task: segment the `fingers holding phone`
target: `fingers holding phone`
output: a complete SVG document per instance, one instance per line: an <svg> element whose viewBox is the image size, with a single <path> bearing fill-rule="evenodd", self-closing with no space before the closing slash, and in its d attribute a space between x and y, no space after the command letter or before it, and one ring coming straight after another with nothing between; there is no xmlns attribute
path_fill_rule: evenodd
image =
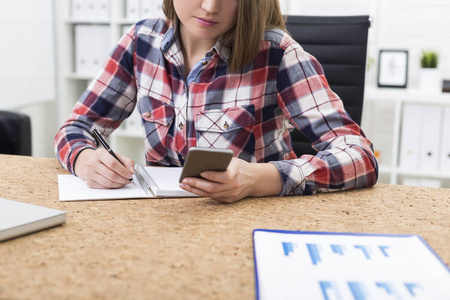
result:
<svg viewBox="0 0 450 300"><path fill-rule="evenodd" d="M180 186L184 189L188 191L204 197L209 197L224 203L231 203L242 199L249 195L252 185L252 175L248 172L250 164L241 159L233 158L232 159L226 171L222 172L212 171L205 171L201 173L201 178L188 177L183 180Z"/></svg>
<svg viewBox="0 0 450 300"><path fill-rule="evenodd" d="M184 178L181 182L180 187L192 193L205 197L209 197L215 200L225 203L231 203L242 199L248 196L256 196L279 195L283 186L280 174L276 166L270 163L250 163L238 158L233 157L227 166L222 168L223 171L216 171L206 170L198 173L198 176Z"/></svg>
<svg viewBox="0 0 450 300"><path fill-rule="evenodd" d="M193 147L189 149L186 160L179 180L180 184L185 177L201 177L200 174L205 171L226 171L228 166L233 156L232 150L226 149L205 148L197 147Z"/></svg>

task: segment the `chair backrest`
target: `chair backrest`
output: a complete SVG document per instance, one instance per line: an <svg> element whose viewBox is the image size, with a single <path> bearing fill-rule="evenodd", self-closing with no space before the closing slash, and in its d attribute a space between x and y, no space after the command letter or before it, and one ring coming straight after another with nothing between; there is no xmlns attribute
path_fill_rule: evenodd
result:
<svg viewBox="0 0 450 300"><path fill-rule="evenodd" d="M321 64L331 89L342 99L344 106L349 115L356 123L360 124L363 106L368 30L370 26L370 16L287 16L286 26L289 33L303 48L307 52L313 55ZM297 156L318 153L311 147L311 143L299 130L294 130L291 134L293 149Z"/></svg>
<svg viewBox="0 0 450 300"><path fill-rule="evenodd" d="M32 152L31 131L31 126L30 117L26 115L20 113L7 111L0 111L0 154L26 155L31 156Z"/></svg>

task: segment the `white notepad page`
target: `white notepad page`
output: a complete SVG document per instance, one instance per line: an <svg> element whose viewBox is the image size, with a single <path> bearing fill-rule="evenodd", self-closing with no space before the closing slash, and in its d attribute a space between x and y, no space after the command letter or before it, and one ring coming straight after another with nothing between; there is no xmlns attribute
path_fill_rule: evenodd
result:
<svg viewBox="0 0 450 300"><path fill-rule="evenodd" d="M157 196L150 191L150 195L148 195L138 186L131 183L121 188L115 189L91 189L82 179L71 174L58 175L59 197L60 201L102 200L125 199L145 198L166 197L195 197L196 195L188 192L180 188L178 180L182 170L182 168L166 167L151 167L148 166L144 167L160 188Z"/></svg>

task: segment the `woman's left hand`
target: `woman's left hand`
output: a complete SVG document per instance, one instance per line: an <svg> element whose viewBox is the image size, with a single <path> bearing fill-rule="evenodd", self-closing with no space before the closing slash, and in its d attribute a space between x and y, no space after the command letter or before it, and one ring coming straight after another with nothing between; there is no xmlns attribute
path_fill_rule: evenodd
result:
<svg viewBox="0 0 450 300"><path fill-rule="evenodd" d="M187 191L203 197L209 197L220 202L227 203L231 203L242 199L248 196L262 196L279 195L281 191L282 187L281 179L278 170L275 165L268 163L249 163L241 159L233 158L225 172L207 171L201 173L201 178L196 178L192 177L186 178L181 182L180 187Z"/></svg>

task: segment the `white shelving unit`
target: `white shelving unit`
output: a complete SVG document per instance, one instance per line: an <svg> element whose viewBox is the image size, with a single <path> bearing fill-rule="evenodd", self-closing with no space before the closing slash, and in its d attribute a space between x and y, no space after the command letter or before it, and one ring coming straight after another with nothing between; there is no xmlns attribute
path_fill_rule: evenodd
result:
<svg viewBox="0 0 450 300"><path fill-rule="evenodd" d="M450 188L450 170L440 170L430 171L418 169L405 169L400 166L400 159L402 112L406 104L416 104L429 106L450 107L450 94L437 91L431 91L416 89L403 89L367 87L365 94L365 106L363 118L363 128L370 139L374 142L380 165L380 181L393 184L402 184L404 179L412 178L425 180L425 185L433 186L436 180L440 181L442 187Z"/></svg>
<svg viewBox="0 0 450 300"><path fill-rule="evenodd" d="M148 16L163 16L160 7L161 0L157 1L133 0L90 0L86 1L72 0L59 0L54 2L56 6L56 27L58 83L59 87L58 94L58 123L62 124L69 116L75 103L87 87L89 82L96 74L79 74L76 70L76 47L75 29L77 25L94 26L108 26L109 43L108 47L110 52L123 34L124 28L130 26L136 22ZM134 159L136 163L145 163L144 149L141 131L127 130L125 121L108 139L116 152ZM81 4L90 6L100 5L104 6L101 15L89 12L87 7L82 12L76 11ZM149 5L160 6L158 11L152 11ZM100 64L108 57L106 52ZM131 5L138 6L131 10ZM87 47L95 47L95 45L87 45Z"/></svg>

